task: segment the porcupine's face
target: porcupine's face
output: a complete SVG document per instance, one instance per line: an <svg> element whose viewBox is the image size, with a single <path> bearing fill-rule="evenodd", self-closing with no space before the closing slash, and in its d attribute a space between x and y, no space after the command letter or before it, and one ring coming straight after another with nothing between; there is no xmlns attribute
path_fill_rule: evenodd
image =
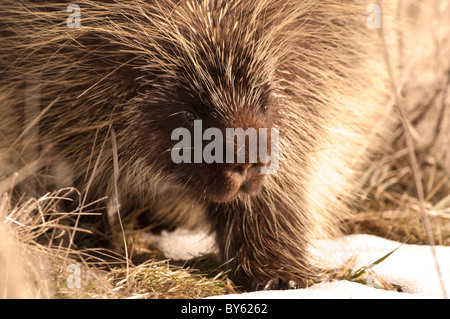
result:
<svg viewBox="0 0 450 319"><path fill-rule="evenodd" d="M261 168L270 165L269 157L271 153L271 130L277 107L273 102L267 87L256 88L257 101L237 105L225 97L219 97L224 105L219 109L210 96L208 99L194 95L188 86L170 82L164 82L166 89L161 90L154 88L148 91L148 99L153 105L142 112L140 122L140 147L151 165L162 171L161 175L169 178L170 184L197 198L217 202L231 201L240 196L254 196L261 190L265 176ZM231 140L227 134L227 130L240 128L244 134L240 134L239 130L235 130ZM238 151L242 146L246 149L239 161ZM266 143L267 148L260 151L259 141ZM258 134L245 136L252 128ZM217 134L206 136L211 129ZM220 94L232 92L233 87ZM256 155L256 163L249 157ZM231 153L232 161L226 159ZM255 143L256 148L251 148L251 143ZM268 129L260 134L260 129ZM238 136L244 137L239 142Z"/></svg>
<svg viewBox="0 0 450 319"><path fill-rule="evenodd" d="M140 122L140 147L151 165L162 171L162 176L168 177L172 185L198 198L216 202L229 202L240 196L254 196L262 189L264 178L261 168L269 165L267 158L271 152L271 133L277 113L277 106L271 92L271 77L274 72L265 68L269 65L263 52L255 53L258 46L243 39L242 29L236 30L235 21L218 22L212 13L220 14L220 10L208 10L209 20L193 16L188 25L195 30L175 35L175 40L188 43L184 45L165 41L166 55L177 62L176 66L152 75L139 99L147 102L141 107ZM240 144L238 139L226 134L231 129L253 130L257 134L250 137L245 137L245 142ZM261 150L259 141L265 141L267 149ZM245 153L240 153L240 161L237 152L245 146ZM205 136L211 129L215 132L212 136ZM201 9L194 9L197 15L202 15ZM193 12L185 12L186 17ZM250 147L253 142L256 148ZM258 41L255 36L252 41ZM234 134L240 135L238 130Z"/></svg>
<svg viewBox="0 0 450 319"><path fill-rule="evenodd" d="M254 151L258 152L258 147L250 149L250 143L258 143L260 139L268 142L268 152L270 152L270 138L263 134L246 137L245 134L241 134L242 138L240 142L236 136L227 135L227 130L242 128L244 133L247 129L255 129L256 133L261 128L271 128L271 123L267 109L249 105L236 108L232 104L225 114L217 111L215 104L208 104L190 95L184 87L176 87L175 91L171 93L171 98L165 106L172 111L162 123L165 138L161 141L164 145L163 149L167 150L168 164L164 168L166 174L170 175L177 184L195 196L216 202L223 202L230 201L241 195L255 195L261 190L264 177L261 169L264 165L256 152L256 161L250 162L250 153ZM237 154L240 148L245 148L245 152L239 162ZM215 132L213 136L206 136L209 132ZM239 130L235 130L235 134L239 136Z"/></svg>

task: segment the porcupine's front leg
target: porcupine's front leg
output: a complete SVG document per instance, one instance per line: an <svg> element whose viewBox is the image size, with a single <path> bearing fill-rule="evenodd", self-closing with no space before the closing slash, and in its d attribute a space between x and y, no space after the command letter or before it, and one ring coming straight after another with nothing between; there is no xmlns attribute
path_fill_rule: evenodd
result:
<svg viewBox="0 0 450 319"><path fill-rule="evenodd" d="M234 206L217 204L212 207L211 212L214 227L216 234L222 260L226 268L230 270L229 276L237 284L248 290L262 290L289 289L305 287L308 279L312 274L307 265L306 258L306 236L300 232L305 228L301 225L299 216L282 205L275 208L255 200L249 208L238 204Z"/></svg>

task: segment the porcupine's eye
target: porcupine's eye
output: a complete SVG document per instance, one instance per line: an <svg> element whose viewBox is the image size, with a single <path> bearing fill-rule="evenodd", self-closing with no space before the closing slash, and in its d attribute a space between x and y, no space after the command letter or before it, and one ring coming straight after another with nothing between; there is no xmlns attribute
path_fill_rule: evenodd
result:
<svg viewBox="0 0 450 319"><path fill-rule="evenodd" d="M199 119L199 117L193 112L189 111L185 111L184 114L187 120L189 121L193 121L197 119Z"/></svg>
<svg viewBox="0 0 450 319"><path fill-rule="evenodd" d="M263 105L262 107L262 111L264 114L267 113L267 108L268 110L267 105Z"/></svg>

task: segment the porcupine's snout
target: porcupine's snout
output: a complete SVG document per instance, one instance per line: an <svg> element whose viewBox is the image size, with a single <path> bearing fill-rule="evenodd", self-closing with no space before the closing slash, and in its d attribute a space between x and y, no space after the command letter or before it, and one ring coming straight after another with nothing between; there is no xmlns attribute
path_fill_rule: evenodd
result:
<svg viewBox="0 0 450 319"><path fill-rule="evenodd" d="M267 169L276 158L277 152L271 150L273 145L278 145L277 141L273 142L271 137L277 137L272 135L272 123L266 119L264 114L257 114L253 111L242 109L233 112L237 114L219 120L206 117L201 120L194 121L190 128L191 143L186 143L187 147L191 147L191 157L178 165L186 167L179 174L185 174L182 178L198 196L206 198L214 202L229 202L241 195L253 196L258 194L262 188Z"/></svg>

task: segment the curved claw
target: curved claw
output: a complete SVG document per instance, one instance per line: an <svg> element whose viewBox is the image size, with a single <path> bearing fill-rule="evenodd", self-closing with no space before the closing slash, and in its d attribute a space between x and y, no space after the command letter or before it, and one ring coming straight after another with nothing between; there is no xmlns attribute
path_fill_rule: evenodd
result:
<svg viewBox="0 0 450 319"><path fill-rule="evenodd" d="M256 282L254 286L254 291L277 290L286 290L297 289L298 285L294 280L290 280L286 281L279 278L271 278L264 283L260 282Z"/></svg>
<svg viewBox="0 0 450 319"><path fill-rule="evenodd" d="M269 279L264 286L263 290L278 290L278 289L280 285L281 280L278 278L271 278L273 279Z"/></svg>

